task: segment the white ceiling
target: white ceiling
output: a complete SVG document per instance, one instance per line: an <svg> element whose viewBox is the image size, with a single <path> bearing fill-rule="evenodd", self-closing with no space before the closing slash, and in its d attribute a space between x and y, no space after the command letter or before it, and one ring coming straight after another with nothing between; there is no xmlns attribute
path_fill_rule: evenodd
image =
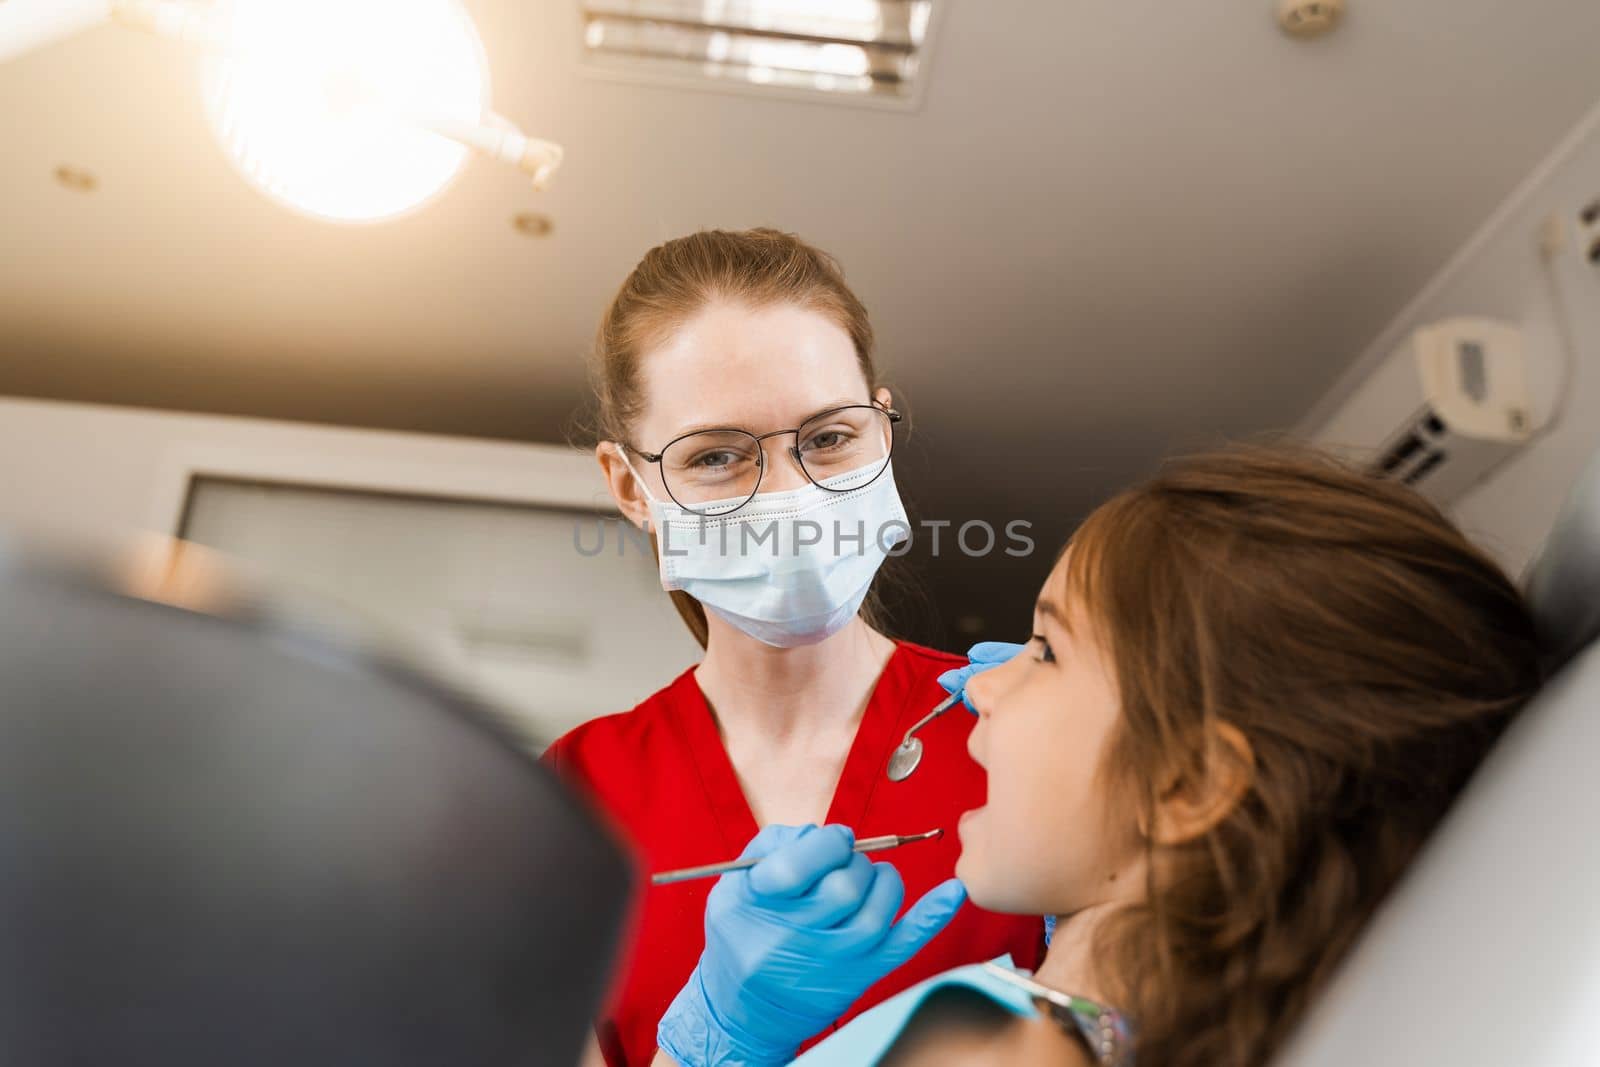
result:
<svg viewBox="0 0 1600 1067"><path fill-rule="evenodd" d="M533 195L513 171L478 161L444 199L405 221L347 229L295 217L258 196L229 169L208 134L190 61L168 44L109 27L0 68L0 392L536 440L558 440L583 393L582 355L607 298L649 245L700 227L781 226L834 251L876 320L885 368L918 424L900 478L927 513L1034 518L1052 548L1064 521L1176 442L1290 425L1600 95L1600 4L1579 0L1352 0L1346 27L1330 40L1297 43L1276 30L1270 0L1188 3L1141 0L946 0L923 105L914 113L619 83L579 71L577 0L467 0L489 50L497 110L568 149L551 191ZM962 564L938 584L942 593L983 602L1000 565ZM555 234L536 242L514 232L511 216L532 208L554 216ZM71 193L50 177L65 162L99 174L99 192Z"/></svg>

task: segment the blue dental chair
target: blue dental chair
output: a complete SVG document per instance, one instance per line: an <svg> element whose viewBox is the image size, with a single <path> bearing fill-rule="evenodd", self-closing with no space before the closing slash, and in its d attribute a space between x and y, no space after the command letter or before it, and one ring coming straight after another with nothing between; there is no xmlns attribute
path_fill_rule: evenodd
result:
<svg viewBox="0 0 1600 1067"><path fill-rule="evenodd" d="M561 1067L576 1063L614 960L633 875L622 851L586 808L469 701L370 655L248 611L221 618L118 592L81 572L25 564L0 541L0 1063L10 1067Z"/></svg>
<svg viewBox="0 0 1600 1067"><path fill-rule="evenodd" d="M1527 590L1547 653L1550 681L1503 738L1404 880L1379 912L1277 1064L1283 1067L1589 1067L1600 1064L1600 639L1600 460L1598 455L1578 482L1528 578Z"/></svg>

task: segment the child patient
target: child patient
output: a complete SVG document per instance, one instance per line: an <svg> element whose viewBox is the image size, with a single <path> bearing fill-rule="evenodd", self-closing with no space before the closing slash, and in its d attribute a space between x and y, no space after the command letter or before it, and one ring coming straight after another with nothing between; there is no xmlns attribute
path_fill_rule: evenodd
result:
<svg viewBox="0 0 1600 1067"><path fill-rule="evenodd" d="M968 747L988 772L987 805L961 818L959 876L984 909L1059 916L1047 959L1031 981L983 965L947 973L865 1014L799 1059L802 1064L1045 1064L1258 1065L1268 1061L1479 762L1539 682L1532 625L1513 583L1428 503L1404 487L1363 476L1314 454L1249 446L1183 459L1098 509L1076 533L1039 593L1029 643L1011 659L970 679L967 692L980 717Z"/></svg>

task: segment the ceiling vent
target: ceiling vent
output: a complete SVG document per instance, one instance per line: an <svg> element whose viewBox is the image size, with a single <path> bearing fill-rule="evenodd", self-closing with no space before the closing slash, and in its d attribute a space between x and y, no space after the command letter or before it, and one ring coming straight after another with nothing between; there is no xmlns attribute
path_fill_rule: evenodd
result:
<svg viewBox="0 0 1600 1067"><path fill-rule="evenodd" d="M764 92L788 92L858 101L913 102L925 72L926 48L936 0L580 0L588 68L637 80L689 83Z"/></svg>

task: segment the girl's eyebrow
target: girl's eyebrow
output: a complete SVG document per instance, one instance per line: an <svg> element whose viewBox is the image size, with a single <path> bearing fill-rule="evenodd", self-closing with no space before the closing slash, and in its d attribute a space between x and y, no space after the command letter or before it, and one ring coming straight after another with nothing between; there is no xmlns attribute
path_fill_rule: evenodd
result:
<svg viewBox="0 0 1600 1067"><path fill-rule="evenodd" d="M1063 610L1053 601L1045 597L1041 597L1036 601L1035 609L1038 614L1052 620L1064 630L1071 635L1072 628Z"/></svg>

